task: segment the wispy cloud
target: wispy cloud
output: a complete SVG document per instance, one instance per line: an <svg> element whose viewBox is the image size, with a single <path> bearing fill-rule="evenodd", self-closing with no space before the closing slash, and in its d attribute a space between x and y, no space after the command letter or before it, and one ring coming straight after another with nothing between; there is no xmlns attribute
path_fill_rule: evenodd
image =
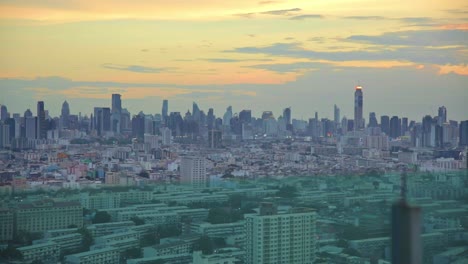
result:
<svg viewBox="0 0 468 264"><path fill-rule="evenodd" d="M297 20L314 19L320 19L324 18L324 16L319 14L306 14L304 15L300 15L294 16L289 19L293 20Z"/></svg>
<svg viewBox="0 0 468 264"><path fill-rule="evenodd" d="M391 19L386 17L380 16L347 16L342 18L345 18L343 19L360 20L384 20Z"/></svg>
<svg viewBox="0 0 468 264"><path fill-rule="evenodd" d="M139 73L158 73L169 70L175 68L157 68L149 67L138 65L122 65L106 63L102 65L103 68L126 71L134 72Z"/></svg>
<svg viewBox="0 0 468 264"><path fill-rule="evenodd" d="M261 14L272 15L290 15L294 13L302 11L302 9L300 8L293 8L289 9L273 10L261 12Z"/></svg>
<svg viewBox="0 0 468 264"><path fill-rule="evenodd" d="M239 59L221 58L203 58L199 60L209 61L207 62L222 63L230 63L239 62L256 61L272 61L272 59L261 59L263 58L255 59Z"/></svg>

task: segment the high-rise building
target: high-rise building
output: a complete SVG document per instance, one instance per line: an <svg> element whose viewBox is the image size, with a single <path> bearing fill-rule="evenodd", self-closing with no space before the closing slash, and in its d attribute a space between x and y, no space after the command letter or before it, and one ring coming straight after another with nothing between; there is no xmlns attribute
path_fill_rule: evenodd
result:
<svg viewBox="0 0 468 264"><path fill-rule="evenodd" d="M0 120L2 120L2 121L7 119L8 117L8 111L6 105L0 105Z"/></svg>
<svg viewBox="0 0 468 264"><path fill-rule="evenodd" d="M168 127L165 127L161 128L161 133L162 145L167 146L171 144L171 138L172 134L170 129Z"/></svg>
<svg viewBox="0 0 468 264"><path fill-rule="evenodd" d="M233 113L232 112L232 106L228 106L230 107L227 107L225 114L223 116L223 126L230 126L230 121L232 117Z"/></svg>
<svg viewBox="0 0 468 264"><path fill-rule="evenodd" d="M306 208L295 208L283 213L278 213L276 207L269 203L261 203L260 214L249 214L245 215L246 227L246 243L245 247L246 253L245 263L252 264L286 263L291 264L309 264L314 263L316 252L316 214L312 209Z"/></svg>
<svg viewBox="0 0 468 264"><path fill-rule="evenodd" d="M354 101L354 130L360 130L364 129L363 109L363 95L362 86L356 86L355 88Z"/></svg>
<svg viewBox="0 0 468 264"><path fill-rule="evenodd" d="M200 110L197 103L195 102L193 102L192 108L192 112L193 120L198 123L199 121L200 123L200 116L201 118Z"/></svg>
<svg viewBox="0 0 468 264"><path fill-rule="evenodd" d="M117 134L120 134L122 129L123 129L122 124L122 118L121 116L122 112L122 108L121 95L119 94L112 94L112 98L111 119L111 131L112 131Z"/></svg>
<svg viewBox="0 0 468 264"><path fill-rule="evenodd" d="M208 113L206 119L208 130L211 130L215 128L215 120L216 118L214 114L214 110L213 108L209 108Z"/></svg>
<svg viewBox="0 0 468 264"><path fill-rule="evenodd" d="M286 125L290 125L291 123L291 107L290 107L283 109L283 118L286 124Z"/></svg>
<svg viewBox="0 0 468 264"><path fill-rule="evenodd" d="M466 121L461 121L459 127L459 146L464 147L468 146L468 120L464 120Z"/></svg>
<svg viewBox="0 0 468 264"><path fill-rule="evenodd" d="M98 136L102 136L107 132L111 131L111 113L110 108L106 107L95 107L94 110L94 119L93 126L96 131Z"/></svg>
<svg viewBox="0 0 468 264"><path fill-rule="evenodd" d="M438 124L441 125L445 123L447 123L447 110L445 106L441 106L440 108L439 106L438 113Z"/></svg>
<svg viewBox="0 0 468 264"><path fill-rule="evenodd" d="M393 116L390 120L390 134L389 136L394 139L399 137L400 136L401 128L401 118L400 120L398 116Z"/></svg>
<svg viewBox="0 0 468 264"><path fill-rule="evenodd" d="M37 137L37 117L32 117L32 116L30 117L26 117L25 126L25 135L27 139L36 139Z"/></svg>
<svg viewBox="0 0 468 264"><path fill-rule="evenodd" d="M24 113L24 118L32 117L33 115L30 109L27 109Z"/></svg>
<svg viewBox="0 0 468 264"><path fill-rule="evenodd" d="M167 127L167 120L166 120L168 116L168 100L163 100L162 110L162 114L163 122Z"/></svg>
<svg viewBox="0 0 468 264"><path fill-rule="evenodd" d="M208 184L208 178L206 174L206 166L204 157L196 156L184 156L181 158L180 169L180 180L182 184L186 184L190 185L195 188L206 188Z"/></svg>
<svg viewBox="0 0 468 264"><path fill-rule="evenodd" d="M0 122L0 149L3 148L10 147L10 126L6 124L1 124Z"/></svg>
<svg viewBox="0 0 468 264"><path fill-rule="evenodd" d="M375 112L370 112L369 115L369 120L368 127L378 127L378 123Z"/></svg>
<svg viewBox="0 0 468 264"><path fill-rule="evenodd" d="M143 139L145 131L145 119L144 115L138 114L140 115L135 115L132 119L132 135L133 137Z"/></svg>
<svg viewBox="0 0 468 264"><path fill-rule="evenodd" d="M38 116L37 125L37 138L40 139L46 139L47 133L46 113L45 110L43 101L39 101L37 104L37 118Z"/></svg>
<svg viewBox="0 0 468 264"><path fill-rule="evenodd" d="M340 109L335 103L334 108L334 121L336 125L339 125L340 123Z"/></svg>
<svg viewBox="0 0 468 264"><path fill-rule="evenodd" d="M385 116L381 116L380 127L381 127L381 131L387 135L391 134L390 133L390 120L389 116L383 115Z"/></svg>
<svg viewBox="0 0 468 264"><path fill-rule="evenodd" d="M208 131L208 147L211 148L220 148L222 145L222 132L218 130L212 130Z"/></svg>
<svg viewBox="0 0 468 264"><path fill-rule="evenodd" d="M67 128L69 127L68 123L69 123L70 110L69 105L67 101L64 101L62 105L61 114L61 123L63 128Z"/></svg>
<svg viewBox="0 0 468 264"><path fill-rule="evenodd" d="M407 117L403 117L401 120L401 135L404 136L409 129L408 117L407 119Z"/></svg>

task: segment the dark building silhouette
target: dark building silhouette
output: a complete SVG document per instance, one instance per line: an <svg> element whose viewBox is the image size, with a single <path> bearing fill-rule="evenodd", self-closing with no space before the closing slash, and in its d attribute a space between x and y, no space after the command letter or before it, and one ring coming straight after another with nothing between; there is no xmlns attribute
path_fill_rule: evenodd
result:
<svg viewBox="0 0 468 264"><path fill-rule="evenodd" d="M45 119L46 117L46 115L43 101L39 101L37 104L37 118L38 116L37 125L37 131L38 139L46 139L47 135L47 124Z"/></svg>
<svg viewBox="0 0 468 264"><path fill-rule="evenodd" d="M64 101L62 105L61 113L61 117L62 127L65 128L69 128L69 122L70 110L69 103L66 101Z"/></svg>
<svg viewBox="0 0 468 264"><path fill-rule="evenodd" d="M105 132L107 132L111 131L111 112L110 108L106 107L95 107L94 110L94 116L93 128L97 131L97 135L100 136L104 135Z"/></svg>
<svg viewBox="0 0 468 264"><path fill-rule="evenodd" d="M355 88L354 101L354 130L360 130L364 129L365 126L363 116L363 97L362 86L356 86Z"/></svg>
<svg viewBox="0 0 468 264"><path fill-rule="evenodd" d="M459 127L459 146L464 147L468 146L468 120L464 120L466 121L461 121Z"/></svg>
<svg viewBox="0 0 468 264"><path fill-rule="evenodd" d="M145 130L145 120L144 116L139 114L140 115L137 115L133 116L132 121L132 137L136 138L143 139Z"/></svg>
<svg viewBox="0 0 468 264"><path fill-rule="evenodd" d="M220 148L222 145L222 132L218 130L210 130L208 133L208 147L211 148Z"/></svg>
<svg viewBox="0 0 468 264"><path fill-rule="evenodd" d="M390 134L389 136L394 139L399 137L400 136L401 128L401 121L398 116L393 116L390 120Z"/></svg>
<svg viewBox="0 0 468 264"><path fill-rule="evenodd" d="M375 112L370 112L369 115L369 120L368 127L378 127L378 123Z"/></svg>
<svg viewBox="0 0 468 264"><path fill-rule="evenodd" d="M381 116L380 127L381 127L381 131L387 135L390 135L390 120L389 116L383 115L385 116Z"/></svg>

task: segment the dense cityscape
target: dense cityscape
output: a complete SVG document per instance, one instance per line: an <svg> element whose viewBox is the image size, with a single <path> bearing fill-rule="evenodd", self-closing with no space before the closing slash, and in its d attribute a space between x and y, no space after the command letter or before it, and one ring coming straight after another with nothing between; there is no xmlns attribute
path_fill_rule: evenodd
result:
<svg viewBox="0 0 468 264"><path fill-rule="evenodd" d="M277 119L272 111L265 111L257 119L248 108L237 112L230 106L218 118L211 107L206 113L195 104L184 114L169 111L169 100L164 100L161 114L129 114L120 94L111 94L109 106L96 107L90 115L73 113L68 102L64 101L59 118L48 115L45 101L38 101L35 116L29 108L22 114L9 112L6 105L1 105L0 142L0 261L7 263L126 263L130 264L169 263L417 263L405 261L411 258L424 263L465 263L468 258L468 182L467 178L468 120L449 120L447 108L441 105L437 113L429 113L417 120L371 112L367 121L364 116L364 87L356 86L354 90L354 118L341 117L339 106L334 105L333 120L319 117L318 113L308 120L293 119L293 107L285 108ZM408 253L398 253L398 239ZM400 219L396 212L411 212Z"/></svg>

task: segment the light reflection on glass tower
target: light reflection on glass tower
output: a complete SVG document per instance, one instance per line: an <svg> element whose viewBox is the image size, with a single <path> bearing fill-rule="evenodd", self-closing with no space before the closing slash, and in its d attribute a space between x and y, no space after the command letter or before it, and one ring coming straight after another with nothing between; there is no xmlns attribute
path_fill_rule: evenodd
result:
<svg viewBox="0 0 468 264"><path fill-rule="evenodd" d="M364 129L363 110L363 97L362 86L356 86L355 88L355 92L354 99L355 97L354 108L354 130L358 131Z"/></svg>

